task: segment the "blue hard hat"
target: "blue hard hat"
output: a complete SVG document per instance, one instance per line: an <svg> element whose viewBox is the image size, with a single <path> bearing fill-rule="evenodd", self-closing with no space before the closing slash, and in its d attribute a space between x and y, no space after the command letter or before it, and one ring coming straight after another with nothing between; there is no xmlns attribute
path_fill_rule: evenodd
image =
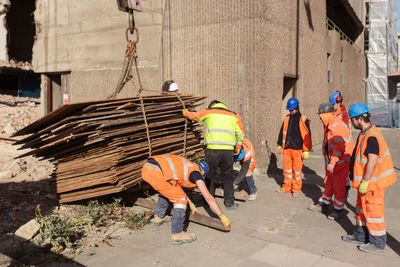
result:
<svg viewBox="0 0 400 267"><path fill-rule="evenodd" d="M350 105L349 110L349 117L350 119L357 116L364 114L369 112L369 110L367 106L365 104L361 103L357 103Z"/></svg>
<svg viewBox="0 0 400 267"><path fill-rule="evenodd" d="M296 109L294 108L298 107L299 103L298 99L297 99L293 97L291 98L287 101L287 104L286 109L290 111Z"/></svg>
<svg viewBox="0 0 400 267"><path fill-rule="evenodd" d="M198 165L204 170L204 174L203 177L205 177L209 170L209 167L207 163L202 161L201 161L197 163L199 164Z"/></svg>
<svg viewBox="0 0 400 267"><path fill-rule="evenodd" d="M234 156L234 162L237 162L242 160L243 158L244 160L245 152L243 148L242 148L239 153L238 155Z"/></svg>
<svg viewBox="0 0 400 267"><path fill-rule="evenodd" d="M331 105L332 105L338 102L341 102L343 98L342 97L339 91L337 91L333 93L329 96L329 101Z"/></svg>

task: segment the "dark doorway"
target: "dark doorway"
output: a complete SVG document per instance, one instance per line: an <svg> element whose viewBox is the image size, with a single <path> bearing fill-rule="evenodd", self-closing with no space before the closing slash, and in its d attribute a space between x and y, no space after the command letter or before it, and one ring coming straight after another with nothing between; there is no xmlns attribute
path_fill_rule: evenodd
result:
<svg viewBox="0 0 400 267"><path fill-rule="evenodd" d="M3 94L15 96L18 96L18 75L6 74L0 74L0 93Z"/></svg>
<svg viewBox="0 0 400 267"><path fill-rule="evenodd" d="M297 96L296 95L296 83L297 79L296 76L290 75L285 75L283 81L282 101L282 106L281 110L282 116L283 117L287 114L286 105L287 102L289 98Z"/></svg>
<svg viewBox="0 0 400 267"><path fill-rule="evenodd" d="M7 40L8 56L10 60L32 62L32 50L34 41L34 37L36 34L35 24L34 22L35 0L10 0L11 4L6 16L6 23L8 32L7 36Z"/></svg>
<svg viewBox="0 0 400 267"><path fill-rule="evenodd" d="M38 74L28 72L18 73L13 72L9 72L6 74L0 74L0 94L12 95L13 96L26 97L39 98L41 90L40 86L41 82L40 75Z"/></svg>

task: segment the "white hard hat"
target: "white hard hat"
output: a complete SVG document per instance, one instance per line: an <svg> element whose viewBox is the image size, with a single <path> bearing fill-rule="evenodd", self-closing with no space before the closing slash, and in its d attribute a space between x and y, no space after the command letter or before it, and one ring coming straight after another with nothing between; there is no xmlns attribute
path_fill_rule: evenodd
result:
<svg viewBox="0 0 400 267"><path fill-rule="evenodd" d="M178 83L171 83L168 90L169 92L173 92L179 90L179 88L177 84Z"/></svg>

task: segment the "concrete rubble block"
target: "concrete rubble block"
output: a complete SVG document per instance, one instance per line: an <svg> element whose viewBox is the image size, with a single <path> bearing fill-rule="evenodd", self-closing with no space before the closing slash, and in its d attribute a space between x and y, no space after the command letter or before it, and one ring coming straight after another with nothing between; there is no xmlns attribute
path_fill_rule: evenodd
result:
<svg viewBox="0 0 400 267"><path fill-rule="evenodd" d="M24 239L29 240L32 238L39 232L40 228L40 224L34 219L33 219L28 222L20 227L15 233L15 235Z"/></svg>

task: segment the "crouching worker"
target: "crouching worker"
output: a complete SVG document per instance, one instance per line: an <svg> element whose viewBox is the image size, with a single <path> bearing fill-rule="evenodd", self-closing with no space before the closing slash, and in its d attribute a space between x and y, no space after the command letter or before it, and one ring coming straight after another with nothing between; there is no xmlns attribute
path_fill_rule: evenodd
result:
<svg viewBox="0 0 400 267"><path fill-rule="evenodd" d="M240 162L241 166L240 172L234 181L235 188L237 188L241 182L245 179L249 189L250 194L248 200L252 201L256 200L257 194L257 189L254 182L253 176L253 172L255 168L256 164L256 160L255 155L254 148L252 144L248 138L245 138L241 149L239 154L233 158L235 162Z"/></svg>
<svg viewBox="0 0 400 267"><path fill-rule="evenodd" d="M173 204L173 212L171 226L171 240L172 244L190 243L196 240L196 235L183 232L185 215L188 202L193 215L197 211L196 207L188 198L181 187L193 188L197 186L204 198L211 208L219 217L226 230L230 231L230 220L224 215L215 199L208 191L205 183L204 178L208 170L208 165L204 162L194 163L181 156L168 154L151 156L144 165L142 169L142 176L144 180L152 186L155 190L159 192L159 197L155 213L154 220L156 224L160 225L167 220L166 212L171 201Z"/></svg>

